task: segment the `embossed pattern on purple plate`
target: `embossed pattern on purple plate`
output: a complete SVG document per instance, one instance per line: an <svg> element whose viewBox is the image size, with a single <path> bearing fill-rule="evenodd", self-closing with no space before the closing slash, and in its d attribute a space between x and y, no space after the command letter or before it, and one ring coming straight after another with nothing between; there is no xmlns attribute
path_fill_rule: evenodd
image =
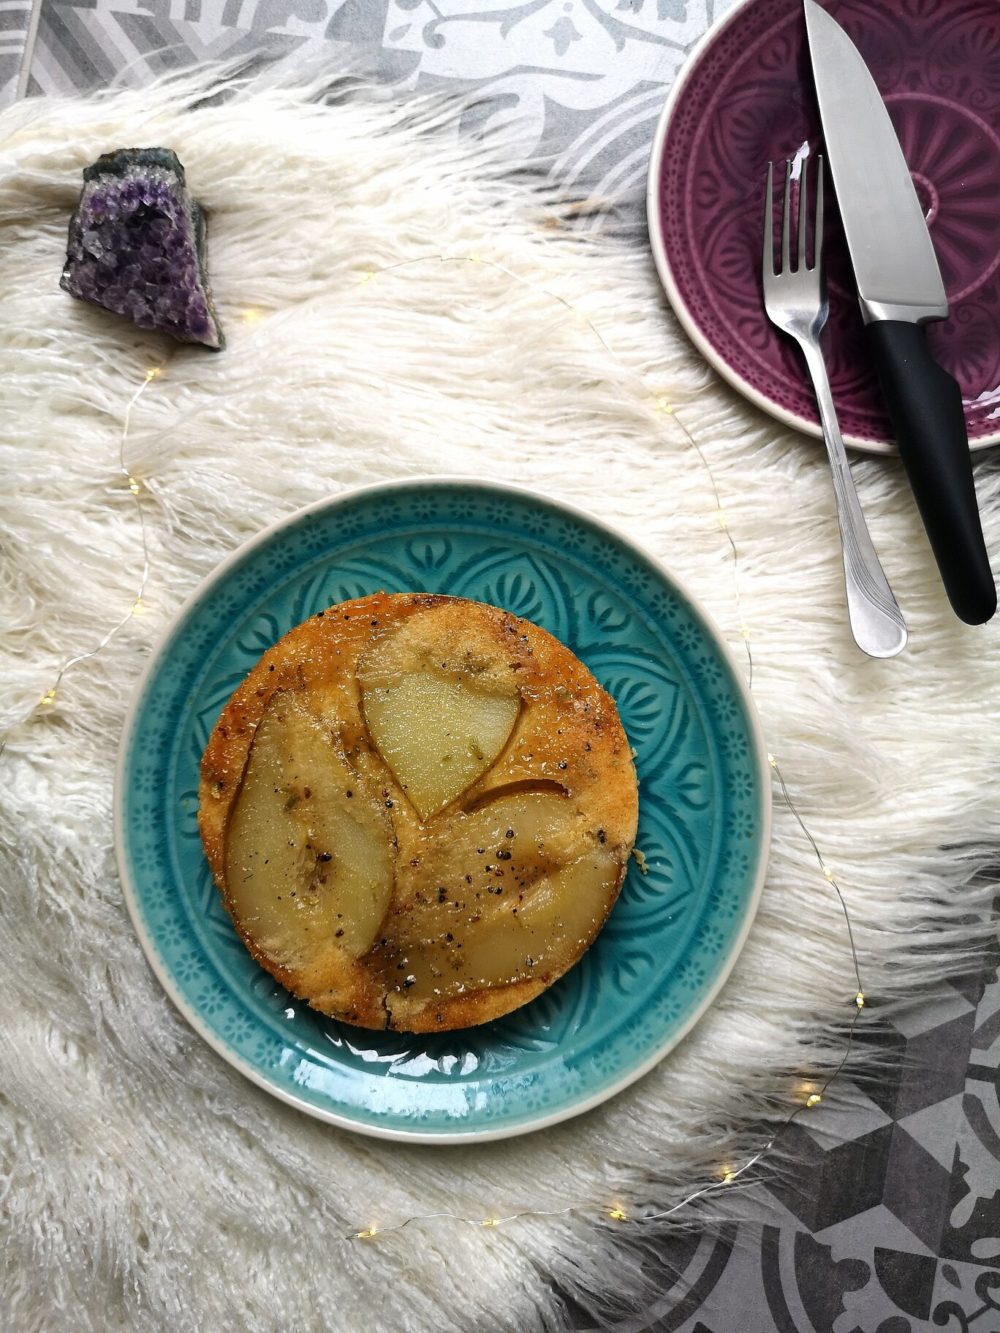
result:
<svg viewBox="0 0 1000 1333"><path fill-rule="evenodd" d="M659 270L673 307L706 358L736 387L777 417L819 435L818 415L803 365L792 344L778 335L764 316L760 283L763 184L767 162L823 149L800 0L749 0L712 32L684 70L657 130L650 179L650 232ZM987 0L823 0L864 56L886 102L926 212L951 307L949 319L927 326L932 351L961 385L971 445L979 447L1000 441L1000 4ZM891 431L869 361L839 216L834 205L828 209L823 246L832 308L824 342L841 425L849 444L875 452L890 449Z"/></svg>

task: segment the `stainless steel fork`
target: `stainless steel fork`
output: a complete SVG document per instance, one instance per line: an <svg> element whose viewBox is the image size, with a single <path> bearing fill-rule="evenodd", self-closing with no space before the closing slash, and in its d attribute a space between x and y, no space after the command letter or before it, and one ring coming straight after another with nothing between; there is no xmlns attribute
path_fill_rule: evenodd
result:
<svg viewBox="0 0 1000 1333"><path fill-rule="evenodd" d="M791 253L791 206L792 164L787 162L782 217L780 270L774 269L772 164L768 164L763 251L763 282L765 311L773 324L798 342L811 377L832 472L842 546L849 619L856 643L869 656L885 658L899 654L908 639L905 624L874 548L856 492L836 414L820 340L829 313L821 265L823 221L823 159L818 157L812 267L807 264L808 159L802 159L799 191L797 254L793 268Z"/></svg>

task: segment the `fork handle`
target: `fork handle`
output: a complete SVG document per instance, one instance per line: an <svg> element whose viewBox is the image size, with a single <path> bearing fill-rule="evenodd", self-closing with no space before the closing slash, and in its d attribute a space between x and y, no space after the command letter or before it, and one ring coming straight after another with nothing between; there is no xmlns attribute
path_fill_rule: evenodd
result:
<svg viewBox="0 0 1000 1333"><path fill-rule="evenodd" d="M997 595L981 525L960 390L955 381L930 355L922 327L902 321L872 321L866 327L884 397L896 434L898 447L951 604L958 617L970 625L988 622L997 608Z"/></svg>
<svg viewBox="0 0 1000 1333"><path fill-rule="evenodd" d="M869 657L884 658L895 656L904 648L907 638L905 623L873 545L857 494L836 414L824 358L819 344L810 340L801 344L813 383L832 474L841 538L849 619L855 642Z"/></svg>

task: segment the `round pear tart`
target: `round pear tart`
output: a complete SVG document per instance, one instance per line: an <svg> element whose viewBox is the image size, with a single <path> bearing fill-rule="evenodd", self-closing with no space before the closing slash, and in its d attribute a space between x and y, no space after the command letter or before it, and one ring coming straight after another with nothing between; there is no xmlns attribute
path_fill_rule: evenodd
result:
<svg viewBox="0 0 1000 1333"><path fill-rule="evenodd" d="M567 647L536 625L483 603L436 595L379 593L331 607L291 630L260 659L226 704L209 740L201 766L199 825L207 859L238 931L253 956L290 991L323 1013L362 1027L417 1032L456 1029L498 1018L534 998L570 968L593 942L618 896L637 829L637 786L631 751L613 701Z"/></svg>

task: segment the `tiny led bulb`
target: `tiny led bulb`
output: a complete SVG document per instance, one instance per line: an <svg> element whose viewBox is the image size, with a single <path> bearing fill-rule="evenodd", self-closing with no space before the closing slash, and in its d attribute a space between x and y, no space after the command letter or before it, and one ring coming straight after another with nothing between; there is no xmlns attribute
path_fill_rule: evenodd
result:
<svg viewBox="0 0 1000 1333"><path fill-rule="evenodd" d="M827 881L832 883L834 880L834 873L831 867L824 863L822 869L823 874Z"/></svg>
<svg viewBox="0 0 1000 1333"><path fill-rule="evenodd" d="M53 705L56 699L56 689L53 687L45 691L41 698L40 703L44 706L49 706Z"/></svg>
<svg viewBox="0 0 1000 1333"><path fill-rule="evenodd" d="M736 1173L732 1170L727 1170L722 1177L722 1183L729 1186L736 1178Z"/></svg>
<svg viewBox="0 0 1000 1333"><path fill-rule="evenodd" d="M373 1223L367 1228L356 1233L356 1239L369 1239L375 1237L377 1233L377 1225Z"/></svg>
<svg viewBox="0 0 1000 1333"><path fill-rule="evenodd" d="M865 1004L865 997L862 991L859 991L855 997L855 1002L856 1006L859 1010L864 1008Z"/></svg>
<svg viewBox="0 0 1000 1333"><path fill-rule="evenodd" d="M805 1104L807 1108L812 1108L819 1104L822 1099L821 1094L814 1092L808 1096Z"/></svg>
<svg viewBox="0 0 1000 1333"><path fill-rule="evenodd" d="M134 616L138 616L144 614L146 607L141 597L140 598L136 598L131 607L131 614Z"/></svg>
<svg viewBox="0 0 1000 1333"><path fill-rule="evenodd" d="M619 1206L614 1206L608 1210L608 1215L610 1219L618 1221L623 1221L627 1220L627 1214L624 1209Z"/></svg>
<svg viewBox="0 0 1000 1333"><path fill-rule="evenodd" d="M141 489L141 482L135 477L129 474L128 479L128 485L130 492L134 495L138 495Z"/></svg>
<svg viewBox="0 0 1000 1333"><path fill-rule="evenodd" d="M482 1224L483 1227L495 1227L499 1225L499 1218L491 1216L483 1219Z"/></svg>

